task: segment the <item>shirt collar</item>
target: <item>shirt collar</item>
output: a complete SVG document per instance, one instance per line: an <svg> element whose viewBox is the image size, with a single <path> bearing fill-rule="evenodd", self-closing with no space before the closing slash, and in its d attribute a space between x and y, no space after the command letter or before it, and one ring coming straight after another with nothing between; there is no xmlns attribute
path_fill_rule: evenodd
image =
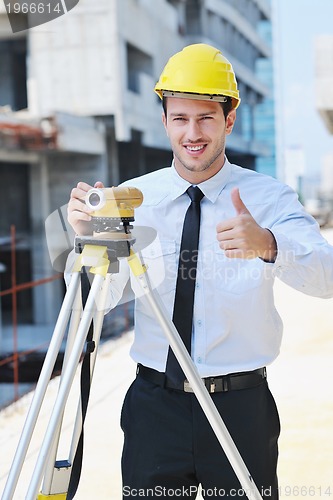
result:
<svg viewBox="0 0 333 500"><path fill-rule="evenodd" d="M225 161L223 166L214 176L203 182L198 185L206 198L210 200L213 204L221 192L224 188L228 181L230 177L231 170L231 166L226 156ZM174 200L183 194L192 184L181 177L176 170L173 161L171 175L172 173L172 188L170 192L171 199Z"/></svg>

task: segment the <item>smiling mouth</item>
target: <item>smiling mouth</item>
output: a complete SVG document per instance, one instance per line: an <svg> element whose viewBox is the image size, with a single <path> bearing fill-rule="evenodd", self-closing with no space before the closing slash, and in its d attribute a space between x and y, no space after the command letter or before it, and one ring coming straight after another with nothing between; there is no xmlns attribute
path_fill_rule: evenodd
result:
<svg viewBox="0 0 333 500"><path fill-rule="evenodd" d="M206 146L207 145L199 145L193 146L195 145L191 146L187 145L188 146L184 146L186 150L190 151L191 152L198 152L203 150Z"/></svg>

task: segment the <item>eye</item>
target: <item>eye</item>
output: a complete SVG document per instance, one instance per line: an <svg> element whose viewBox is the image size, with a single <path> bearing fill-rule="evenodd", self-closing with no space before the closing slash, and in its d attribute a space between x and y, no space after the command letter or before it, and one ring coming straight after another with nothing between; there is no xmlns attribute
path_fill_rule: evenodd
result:
<svg viewBox="0 0 333 500"><path fill-rule="evenodd" d="M176 117L172 120L175 121L185 121L185 118L180 116L181 117Z"/></svg>
<svg viewBox="0 0 333 500"><path fill-rule="evenodd" d="M203 115L202 120L209 120L214 118L211 116L204 116Z"/></svg>

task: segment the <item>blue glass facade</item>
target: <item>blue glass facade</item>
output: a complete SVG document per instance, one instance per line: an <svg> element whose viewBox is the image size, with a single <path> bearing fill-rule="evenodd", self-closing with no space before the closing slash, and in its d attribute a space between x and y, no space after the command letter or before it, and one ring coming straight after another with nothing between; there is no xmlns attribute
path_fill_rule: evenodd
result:
<svg viewBox="0 0 333 500"><path fill-rule="evenodd" d="M256 170L261 173L276 177L276 146L274 96L274 75L273 62L272 58L262 58L257 60L256 67L256 73L258 77L270 90L270 94L260 103L256 106L255 113L255 135L257 140L264 143L268 149L268 156L258 156L256 159ZM272 26L271 22L266 20L259 22L258 31L260 35L271 48L272 46Z"/></svg>

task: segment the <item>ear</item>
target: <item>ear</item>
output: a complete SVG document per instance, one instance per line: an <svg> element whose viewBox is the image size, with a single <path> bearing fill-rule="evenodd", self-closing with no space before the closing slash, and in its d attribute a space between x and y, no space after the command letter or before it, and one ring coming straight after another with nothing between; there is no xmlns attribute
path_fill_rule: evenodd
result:
<svg viewBox="0 0 333 500"><path fill-rule="evenodd" d="M226 135L227 135L231 134L236 118L236 110L234 109L230 111L226 119L226 132L225 130Z"/></svg>
<svg viewBox="0 0 333 500"><path fill-rule="evenodd" d="M167 136L168 136L167 124L167 120L166 116L164 112L162 112L162 122L164 126Z"/></svg>

